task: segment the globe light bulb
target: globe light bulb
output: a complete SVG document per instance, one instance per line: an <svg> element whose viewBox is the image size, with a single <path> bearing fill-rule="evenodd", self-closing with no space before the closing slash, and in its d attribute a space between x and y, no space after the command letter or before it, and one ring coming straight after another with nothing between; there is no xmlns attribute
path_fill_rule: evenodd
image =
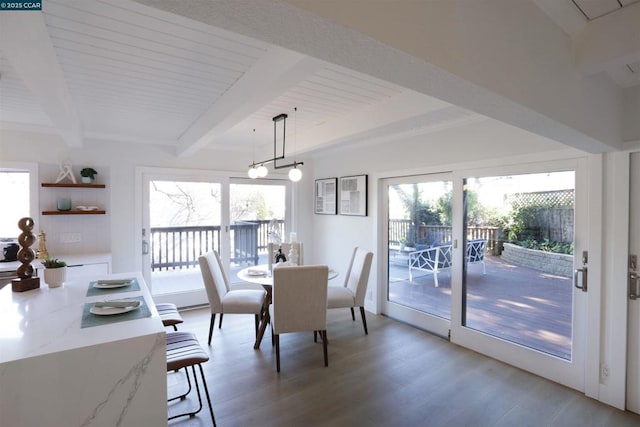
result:
<svg viewBox="0 0 640 427"><path fill-rule="evenodd" d="M301 180L302 176L302 173L300 169L294 168L290 170L288 175L290 180L293 182L297 182Z"/></svg>
<svg viewBox="0 0 640 427"><path fill-rule="evenodd" d="M254 179L258 178L258 172L256 168L254 167L250 167L248 171L248 174L249 178Z"/></svg>
<svg viewBox="0 0 640 427"><path fill-rule="evenodd" d="M268 175L268 170L264 165L260 165L257 169L257 171L258 177L262 178Z"/></svg>

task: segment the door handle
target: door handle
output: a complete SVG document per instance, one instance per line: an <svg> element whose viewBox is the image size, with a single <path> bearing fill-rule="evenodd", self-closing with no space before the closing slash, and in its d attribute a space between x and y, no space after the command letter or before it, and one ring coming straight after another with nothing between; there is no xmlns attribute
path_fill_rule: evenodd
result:
<svg viewBox="0 0 640 427"><path fill-rule="evenodd" d="M586 266L583 267L578 269L574 269L574 286L578 289L582 290L583 292L587 292L587 288L588 270ZM578 281L578 276L581 272L582 279L581 283L579 286Z"/></svg>
<svg viewBox="0 0 640 427"><path fill-rule="evenodd" d="M630 272L629 275L629 299L634 300L638 299L639 295L638 286L638 274L634 272Z"/></svg>

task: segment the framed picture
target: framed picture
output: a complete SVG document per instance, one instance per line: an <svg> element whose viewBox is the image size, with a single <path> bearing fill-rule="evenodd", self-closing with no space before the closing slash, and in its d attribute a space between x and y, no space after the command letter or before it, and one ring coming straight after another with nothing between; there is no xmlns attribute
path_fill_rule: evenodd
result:
<svg viewBox="0 0 640 427"><path fill-rule="evenodd" d="M367 216L367 201L368 197L367 190L367 175L358 175L354 176L340 177L339 196L340 215Z"/></svg>
<svg viewBox="0 0 640 427"><path fill-rule="evenodd" d="M326 179L319 179L315 181L315 195L314 200L315 206L313 211L317 214L337 215L337 178L328 178Z"/></svg>

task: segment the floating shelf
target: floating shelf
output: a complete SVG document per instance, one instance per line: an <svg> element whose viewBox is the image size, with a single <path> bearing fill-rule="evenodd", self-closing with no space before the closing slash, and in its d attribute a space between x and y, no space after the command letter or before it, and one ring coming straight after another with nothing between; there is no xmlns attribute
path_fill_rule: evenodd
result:
<svg viewBox="0 0 640 427"><path fill-rule="evenodd" d="M66 183L42 183L41 186L43 187L66 188L106 188L106 184L86 184L82 183L78 184Z"/></svg>
<svg viewBox="0 0 640 427"><path fill-rule="evenodd" d="M55 210L57 211L42 211L42 215L103 215L107 212L104 210L94 210L90 211L78 210L63 211L59 211Z"/></svg>

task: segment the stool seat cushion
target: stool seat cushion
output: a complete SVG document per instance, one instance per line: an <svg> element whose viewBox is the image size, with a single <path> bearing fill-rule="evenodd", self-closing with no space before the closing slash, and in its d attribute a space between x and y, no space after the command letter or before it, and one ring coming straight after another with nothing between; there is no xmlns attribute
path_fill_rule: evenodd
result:
<svg viewBox="0 0 640 427"><path fill-rule="evenodd" d="M164 326L173 326L177 324L183 323L183 320L177 309L176 305L171 303L160 303L156 304L156 308L160 316Z"/></svg>
<svg viewBox="0 0 640 427"><path fill-rule="evenodd" d="M166 334L167 356L167 371L171 371L180 369L184 367L190 366L208 361L209 357L208 353L203 350L194 334L187 332L170 332Z"/></svg>

